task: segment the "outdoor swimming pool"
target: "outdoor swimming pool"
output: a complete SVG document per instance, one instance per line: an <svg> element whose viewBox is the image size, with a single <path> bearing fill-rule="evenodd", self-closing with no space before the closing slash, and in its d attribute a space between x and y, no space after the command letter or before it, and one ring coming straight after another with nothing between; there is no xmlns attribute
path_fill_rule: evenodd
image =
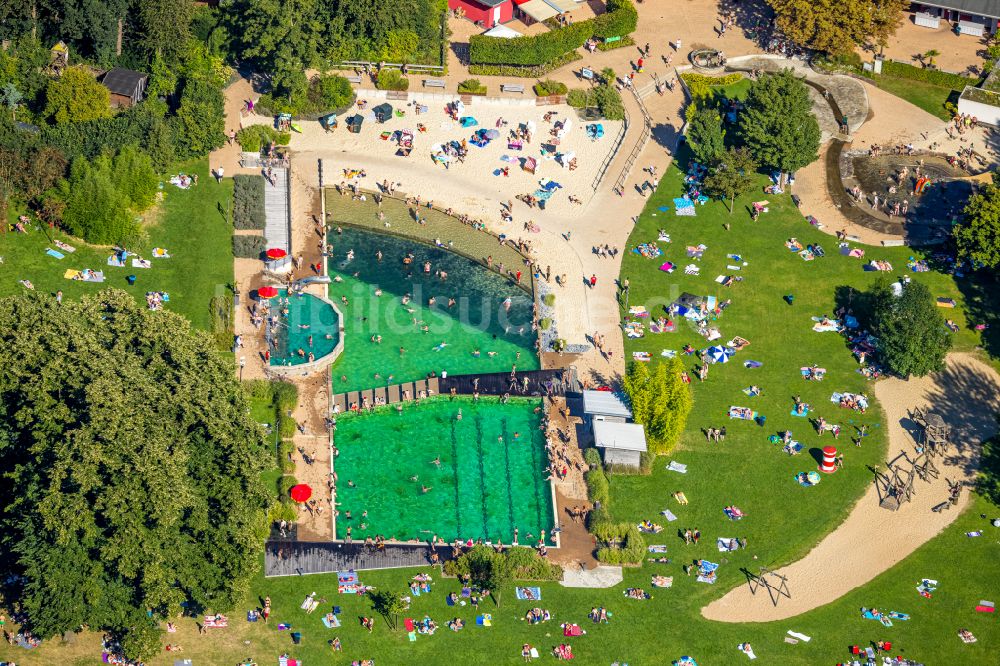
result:
<svg viewBox="0 0 1000 666"><path fill-rule="evenodd" d="M533 411L543 403L536 399L513 399L505 405L493 399L473 403L470 399L440 397L417 404L407 403L400 414L393 405L371 414L350 414L338 418L335 440L340 455L336 458L338 516L336 526L337 538L344 539L349 525L355 541L380 534L392 540L429 540L434 534L445 540L477 538L510 542L517 527L521 544L532 544L544 529L550 535L554 520L550 484L543 475L547 465L543 433L539 429L541 415Z"/></svg>
<svg viewBox="0 0 1000 666"><path fill-rule="evenodd" d="M281 290L278 296L269 299L272 314L280 312L283 306L279 305L279 299L289 298L288 306L288 317L280 316L277 325L270 330L275 343L272 347L270 366L294 366L309 362L308 353L312 353L315 359L320 359L332 352L339 342L339 318L335 309L321 299L309 294L288 296L287 290Z"/></svg>
<svg viewBox="0 0 1000 666"><path fill-rule="evenodd" d="M532 299L525 291L478 263L443 249L368 231L345 228L341 234L331 233L328 238L334 253L328 260L328 274L335 280L329 286L329 297L344 315L345 351L332 367L334 392L354 391L425 378L430 372L455 374L507 372L516 364L518 371L539 369L539 361L534 349L535 334L531 329ZM403 258L413 254L410 265L404 265ZM437 276L440 270L448 274L445 280ZM406 294L411 298L406 305L401 301ZM425 262L430 262L430 270L425 272ZM346 259L352 249L353 259Z"/></svg>

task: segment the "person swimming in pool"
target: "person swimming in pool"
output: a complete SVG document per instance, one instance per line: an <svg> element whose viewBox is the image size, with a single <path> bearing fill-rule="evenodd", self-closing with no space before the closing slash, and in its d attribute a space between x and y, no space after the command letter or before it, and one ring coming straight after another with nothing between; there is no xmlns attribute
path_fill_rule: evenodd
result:
<svg viewBox="0 0 1000 666"><path fill-rule="evenodd" d="M444 348L449 345L444 341L443 340L440 344L435 347L434 346L434 351L440 351L444 349ZM423 327L426 328L428 327Z"/></svg>
<svg viewBox="0 0 1000 666"><path fill-rule="evenodd" d="M432 464L439 467L441 464L441 459L439 455L438 457L429 462Z"/></svg>
<svg viewBox="0 0 1000 666"><path fill-rule="evenodd" d="M481 357L481 353L479 349L475 349L472 353L473 357L477 358Z"/></svg>
<svg viewBox="0 0 1000 666"><path fill-rule="evenodd" d="M432 487L422 486L421 487L421 494L426 494L432 490Z"/></svg>
<svg viewBox="0 0 1000 666"><path fill-rule="evenodd" d="M417 482L419 479L418 475L412 475L409 480L412 482Z"/></svg>
<svg viewBox="0 0 1000 666"><path fill-rule="evenodd" d="M354 250L350 249L347 253L346 257L348 261L352 261L354 258Z"/></svg>

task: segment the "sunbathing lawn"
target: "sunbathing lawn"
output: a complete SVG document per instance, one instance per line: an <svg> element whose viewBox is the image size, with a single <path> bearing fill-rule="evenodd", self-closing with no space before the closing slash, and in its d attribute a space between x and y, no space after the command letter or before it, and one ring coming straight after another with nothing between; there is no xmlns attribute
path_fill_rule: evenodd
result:
<svg viewBox="0 0 1000 666"><path fill-rule="evenodd" d="M520 645L528 641L544 655L562 639L558 623L579 622L589 634L569 640L580 664L608 664L617 659L634 665L667 664L685 654L695 657L699 664L743 664L735 645L748 640L763 664L833 664L848 658L848 645L891 640L897 653L928 663L990 663L1000 638L996 617L972 611L979 599L997 600L1000 559L997 532L979 516L1000 516L996 501L977 496L957 522L900 564L836 602L793 619L773 623L736 625L706 622L699 608L741 582L740 566L779 565L799 556L841 520L869 481L863 466L882 459L885 447L877 405L862 417L829 403L831 391L866 389L841 335L812 332L810 316L831 312L837 293L867 286L875 276L861 270L861 261L839 256L834 239L810 228L784 196L770 197L772 211L751 224L745 206L760 195L744 197L731 218L722 204L708 203L691 219L657 211L680 193L681 172L671 169L640 220L628 246L656 239L658 227L673 235L665 258L686 265L683 249L688 244L707 244L699 277L659 272L660 262L628 253L623 272L631 281L631 301L655 310L654 297L667 303L685 290L734 299L717 324L725 340L737 334L752 342L727 365L713 366L706 384L695 384L696 407L681 446L671 458L689 465L686 476L664 471L667 459L658 459L653 476L613 478L611 510L619 518L663 520L658 511L668 507L681 518L649 543L665 543L672 562L625 570L625 584L608 590L574 590L543 582L541 603L516 601L511 588L504 590L502 608L482 607L495 618L491 628L476 627L473 608L447 608L444 595L460 588L456 580L443 581L436 570L433 594L415 597L406 618L430 616L442 626L437 635L408 640L405 631L391 632L380 619L372 635L358 627L357 617L371 613L367 598L337 595L335 575L256 580L246 606L231 611L231 626L200 639L191 620L181 621L179 633L169 637L196 664L227 664L249 657L271 665L282 652L311 664L330 660L326 640L339 635L344 645L343 661L374 657L379 664L448 663L520 663ZM796 393L828 419L846 425L837 445L846 456L847 468L809 489L794 483L793 474L816 467L808 449L833 440L817 438L804 422L788 415ZM2 644L0 655L24 665L97 663L99 637L91 632L64 647L56 641L29 652ZM919 273L911 277L928 282L934 294L956 298L960 307L945 312L962 326L955 345L965 350L979 342L963 316L963 293L974 294L976 313L995 311L995 300L983 301L985 290L937 273ZM298 607L303 598L312 591L342 607L343 628L328 631L321 625L322 611L307 617ZM702 342L692 330L628 341L626 351L673 349ZM362 573L362 583L404 592L409 579L424 568ZM695 557L721 563L717 585L704 585L682 574L681 565ZM788 426L808 450L791 459L767 443L767 434ZM728 274L726 253L743 253L745 281L726 290L712 282L716 274ZM860 616L861 605L909 613L913 619L887 628ZM827 257L806 263L782 245L789 236L826 247ZM270 625L248 624L240 618L266 594L272 597L274 612ZM765 427L725 418L729 405L750 406L768 416ZM887 259L901 275L911 250L868 248L868 258ZM725 554L716 551L715 537L747 537L749 549ZM551 610L553 622L530 627L520 619L535 605ZM871 434L860 449L850 444L851 420L872 424ZM699 527L704 537L699 546L684 546L673 530L677 527ZM829 370L822 383L804 382L798 368L813 362ZM726 425L729 433L724 443L706 444L700 428ZM611 624L596 627L585 618L595 604L612 611ZM938 579L940 587L930 600L920 597L915 588L924 577ZM654 597L641 602L622 596L625 586L642 587ZM674 576L673 589L652 589L649 577L658 574ZM741 522L729 522L721 509L735 503L748 514ZM789 628L813 637L810 643L786 644L782 637ZM282 621L303 633L303 644L293 647L289 634L276 628ZM970 629L979 642L965 646L955 634L960 627ZM457 614L468 626L456 635L443 625ZM750 399L740 391L752 382L763 387L764 395ZM669 495L683 489L691 503L681 508ZM987 456L996 494L997 453ZM173 664L173 655L163 654L150 664ZM747 358L764 362L752 371L741 365ZM966 538L966 531L985 530L983 538ZM796 304L788 306L780 297L793 292Z"/></svg>
<svg viewBox="0 0 1000 666"><path fill-rule="evenodd" d="M183 172L199 174L199 186L184 191L164 181L165 201L146 217L152 221L146 226L146 238L138 246L128 249L149 260L153 246L169 250L172 258L154 261L151 269L118 268L106 265L111 248L91 246L57 231L32 227L27 234L10 233L0 234L0 256L5 257L0 267L0 296L27 292L17 281L24 279L31 280L37 293L53 295L61 289L68 300L109 287L125 289L143 302L146 291L164 291L170 294L170 302L164 306L187 317L196 328L211 329L211 317L209 304L212 297L226 293L233 280L231 229L219 207L229 205L232 189L231 179L220 185L208 174L207 159L180 167ZM105 273L105 282L100 284L63 279L66 270L91 268ZM61 260L46 255L46 248L56 249L51 240L60 239L78 249ZM128 286L125 277L131 274L139 276L135 286Z"/></svg>
<svg viewBox="0 0 1000 666"><path fill-rule="evenodd" d="M953 94L958 95L962 91L953 91L951 88L917 80L879 75L868 79L876 86L911 103L943 120L948 120L953 116L945 109L944 105Z"/></svg>

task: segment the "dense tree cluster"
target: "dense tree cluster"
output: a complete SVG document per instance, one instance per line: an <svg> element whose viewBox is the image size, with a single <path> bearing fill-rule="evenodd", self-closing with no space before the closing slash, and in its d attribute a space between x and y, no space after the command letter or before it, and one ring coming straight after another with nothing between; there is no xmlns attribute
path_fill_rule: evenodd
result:
<svg viewBox="0 0 1000 666"><path fill-rule="evenodd" d="M31 631L43 638L87 626L117 633L131 658L146 658L159 649L157 621L181 611L227 610L243 598L257 566L266 532L269 498L260 479L267 455L260 429L249 416L245 396L232 375L232 365L217 354L207 333L192 332L186 320L170 312L149 312L124 291L109 290L73 303L27 297L0 300L0 475L0 579L14 585Z"/></svg>
<svg viewBox="0 0 1000 666"><path fill-rule="evenodd" d="M994 172L993 181L971 197L966 204L963 221L953 229L953 233L959 257L993 269L1000 267L1000 185L998 175Z"/></svg>
<svg viewBox="0 0 1000 666"><path fill-rule="evenodd" d="M848 53L856 47L869 44L884 47L902 20L903 14L910 4L909 0L767 0L776 13L776 25L791 39L802 46L836 55Z"/></svg>
<svg viewBox="0 0 1000 666"><path fill-rule="evenodd" d="M674 358L656 365L652 373L646 364L639 362L631 364L623 381L625 391L629 399L634 421L644 425L650 452L657 454L668 454L677 443L683 431L693 404L690 386L682 380L683 367L679 359Z"/></svg>

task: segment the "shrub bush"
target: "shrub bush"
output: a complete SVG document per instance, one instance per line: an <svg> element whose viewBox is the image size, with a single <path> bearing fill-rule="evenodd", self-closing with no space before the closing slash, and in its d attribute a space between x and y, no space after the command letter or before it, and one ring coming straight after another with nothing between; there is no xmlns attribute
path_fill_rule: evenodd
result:
<svg viewBox="0 0 1000 666"><path fill-rule="evenodd" d="M587 106L589 97L587 89L573 89L568 91L567 98L567 104L572 107L577 108L582 108Z"/></svg>
<svg viewBox="0 0 1000 666"><path fill-rule="evenodd" d="M605 523L611 522L611 518L609 510L604 504L599 507L593 507L589 512L587 516L587 527L592 532L600 526Z"/></svg>
<svg viewBox="0 0 1000 666"><path fill-rule="evenodd" d="M400 70L392 69L383 69L378 75L376 86L380 90L403 91L408 90L409 84L408 78L403 75Z"/></svg>
<svg viewBox="0 0 1000 666"><path fill-rule="evenodd" d="M265 125L251 125L240 130L236 136L236 140L240 145L243 152L259 152L273 141L278 145L288 145L290 141L290 132L280 132L273 128Z"/></svg>
<svg viewBox="0 0 1000 666"><path fill-rule="evenodd" d="M535 94L540 97L544 97L556 95L563 95L567 94L568 88L565 83L551 80L543 80L537 82L533 87Z"/></svg>
<svg viewBox="0 0 1000 666"><path fill-rule="evenodd" d="M554 305L556 298L555 294L551 293L548 293L543 296L542 301L546 306L551 307Z"/></svg>
<svg viewBox="0 0 1000 666"><path fill-rule="evenodd" d="M277 408L282 415L286 415L296 407L298 400L298 390L295 384L287 381L276 381L272 383L275 404Z"/></svg>
<svg viewBox="0 0 1000 666"><path fill-rule="evenodd" d="M291 488L298 484L297 479L292 475L286 474L279 477L278 484L278 495L282 500L286 500L289 496Z"/></svg>
<svg viewBox="0 0 1000 666"><path fill-rule="evenodd" d="M605 523L600 525L596 534L599 541L617 544L599 548L597 554L598 561L607 564L619 565L624 564L640 564L645 557L646 547L645 541L637 526L629 523Z"/></svg>
<svg viewBox="0 0 1000 666"><path fill-rule="evenodd" d="M278 426L279 436L283 439L290 439L294 437L296 432L297 426L296 421L284 411L279 410L278 419Z"/></svg>
<svg viewBox="0 0 1000 666"><path fill-rule="evenodd" d="M290 522L295 522L298 518L298 510L294 503L286 500L274 502L269 509L268 520L272 523L277 523L283 520Z"/></svg>
<svg viewBox="0 0 1000 666"><path fill-rule="evenodd" d="M233 183L234 187L233 222L235 228L241 230L263 230L265 226L264 195L265 189L263 176L257 175L250 175L240 174L233 177Z"/></svg>
<svg viewBox="0 0 1000 666"><path fill-rule="evenodd" d="M585 477L588 489L588 493L591 501L595 503L600 502L602 506L606 505L610 499L610 486L607 478L600 466L592 469L586 473Z"/></svg>
<svg viewBox="0 0 1000 666"><path fill-rule="evenodd" d="M233 235L233 253L235 258L250 259L260 259L266 248L266 239L260 235Z"/></svg>
<svg viewBox="0 0 1000 666"><path fill-rule="evenodd" d="M596 447L589 447L584 450L583 456L585 461L591 469L600 468L603 464L602 458L600 453Z"/></svg>
<svg viewBox="0 0 1000 666"><path fill-rule="evenodd" d="M470 94L485 95L487 92L487 87L482 85L478 79L470 78L459 83L458 88L458 93Z"/></svg>
<svg viewBox="0 0 1000 666"><path fill-rule="evenodd" d="M481 569L483 564L498 559L506 559L505 565L512 571L514 580L560 580L562 576L562 569L557 565L551 563L537 554L534 549L525 547L515 547L507 548L502 554L498 554L489 547L480 545L465 553L455 560L449 560L444 565L444 574L451 576L460 576L469 575L473 569Z"/></svg>
<svg viewBox="0 0 1000 666"><path fill-rule="evenodd" d="M551 319L546 317L539 320L538 325L540 329L544 331L549 329L551 327L552 321Z"/></svg>

